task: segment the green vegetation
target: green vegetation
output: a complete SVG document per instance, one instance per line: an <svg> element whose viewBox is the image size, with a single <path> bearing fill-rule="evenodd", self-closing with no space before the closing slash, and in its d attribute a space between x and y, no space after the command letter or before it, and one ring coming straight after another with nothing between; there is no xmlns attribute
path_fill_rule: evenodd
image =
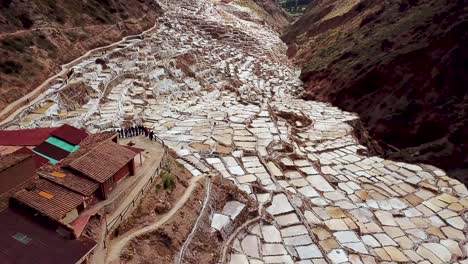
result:
<svg viewBox="0 0 468 264"><path fill-rule="evenodd" d="M173 174L169 172L164 170L165 171L162 171L160 176L162 180L163 184L163 188L167 190L168 189L172 190L175 186L175 178L177 178Z"/></svg>
<svg viewBox="0 0 468 264"><path fill-rule="evenodd" d="M39 35L35 35L35 39L34 39L36 46L46 51L52 58L56 56L57 48L46 36L42 34L37 34Z"/></svg>
<svg viewBox="0 0 468 264"><path fill-rule="evenodd" d="M75 42L83 40L87 38L88 37L86 33L79 29L74 30L76 31L70 31L65 33L70 41L73 42Z"/></svg>
<svg viewBox="0 0 468 264"><path fill-rule="evenodd" d="M412 34L414 39L424 39L426 35L431 34L438 30L437 26L430 22L437 13L443 13L447 8L443 4L439 3L436 5L423 4L418 6L418 9L407 12L401 8L399 3L389 2L385 2L380 9L366 16L358 29L349 32L329 31L322 34L315 45L322 47L317 50L317 55L316 59L307 61L304 72L315 72L326 69L331 64L338 68L343 75L350 76L351 73L362 74L362 72L352 70L359 65L374 65L385 64L401 54L405 54L426 45L424 42L409 42L404 45L394 44L396 39L400 39L406 34ZM384 48L394 45L392 53L382 52ZM429 28L426 29L420 28L426 24Z"/></svg>
<svg viewBox="0 0 468 264"><path fill-rule="evenodd" d="M14 61L8 60L4 61L0 61L0 72L4 73L5 74L16 74L20 73L23 67L22 65Z"/></svg>
<svg viewBox="0 0 468 264"><path fill-rule="evenodd" d="M28 48L33 45L33 43L32 38L28 37L24 38L18 37L6 37L0 41L0 48L15 52L23 52Z"/></svg>
<svg viewBox="0 0 468 264"><path fill-rule="evenodd" d="M33 26L34 22L31 19L27 14L22 14L18 16L18 20L19 19L21 23L23 28L28 29L29 29Z"/></svg>
<svg viewBox="0 0 468 264"><path fill-rule="evenodd" d="M33 36L15 37L6 37L0 41L0 48L8 51L15 52L23 53L23 54L27 53L30 46L35 46L46 51L51 57L55 57L57 51L57 47L52 43L49 40L45 35L41 34L36 34L36 32Z"/></svg>

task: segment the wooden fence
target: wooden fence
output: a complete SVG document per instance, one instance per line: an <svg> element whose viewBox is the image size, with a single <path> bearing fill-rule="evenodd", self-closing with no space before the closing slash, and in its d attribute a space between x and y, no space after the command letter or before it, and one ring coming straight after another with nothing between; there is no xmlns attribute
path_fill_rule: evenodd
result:
<svg viewBox="0 0 468 264"><path fill-rule="evenodd" d="M160 163L155 166L153 170L153 174L142 187L135 195L131 201L123 208L119 214L112 219L108 220L107 218L106 227L106 237L109 233L113 232L132 211L138 204L138 203L152 185L161 172L163 167L166 163L168 155L168 150L167 146L163 143L164 153Z"/></svg>

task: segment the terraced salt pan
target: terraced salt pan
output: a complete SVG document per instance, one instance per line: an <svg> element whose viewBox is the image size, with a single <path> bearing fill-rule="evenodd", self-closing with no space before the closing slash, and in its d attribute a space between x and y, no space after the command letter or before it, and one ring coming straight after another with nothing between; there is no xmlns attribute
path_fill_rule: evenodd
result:
<svg viewBox="0 0 468 264"><path fill-rule="evenodd" d="M325 104L295 98L301 86L294 67L287 62L286 47L275 33L261 25L239 19L222 8L202 0L163 1L167 10L156 32L148 34L141 40L127 42L117 50L94 55L88 60L76 66L76 81L83 81L99 94L75 112L34 114L27 113L19 118L21 125L27 127L67 123L85 126L92 131L121 126L123 119L142 120L180 156L179 160L195 177L210 169L233 181L241 189L265 205L265 210L273 217L266 217L241 232L232 244L228 263L374 263L395 262L466 263L468 246L466 242L467 228L468 191L459 181L450 178L440 169L421 164L408 164L360 155L366 151L353 137L351 123L357 116ZM213 230L219 230L229 223L239 207L227 209L212 216ZM279 112L304 116L312 121L309 127L283 120ZM112 87L106 102L100 99L110 81L124 73L134 74ZM110 70L106 72L93 62L100 57L107 59ZM254 184L264 189L259 193ZM60 106L59 99L51 95Z"/></svg>

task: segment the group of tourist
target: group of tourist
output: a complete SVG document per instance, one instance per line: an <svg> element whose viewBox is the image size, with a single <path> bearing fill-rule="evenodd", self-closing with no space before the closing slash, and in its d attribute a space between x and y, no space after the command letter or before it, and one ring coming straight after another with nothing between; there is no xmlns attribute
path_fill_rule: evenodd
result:
<svg viewBox="0 0 468 264"><path fill-rule="evenodd" d="M144 134L146 138L148 136L151 141L155 140L156 142L156 136L154 132L150 129L142 125L134 125L132 126L123 128L114 130L114 131L118 133L120 139L121 138L127 138L139 136Z"/></svg>

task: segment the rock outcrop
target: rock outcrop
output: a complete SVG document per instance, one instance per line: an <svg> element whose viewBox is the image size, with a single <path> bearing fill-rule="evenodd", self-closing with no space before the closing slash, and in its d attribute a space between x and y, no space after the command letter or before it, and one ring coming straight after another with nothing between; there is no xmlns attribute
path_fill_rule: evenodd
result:
<svg viewBox="0 0 468 264"><path fill-rule="evenodd" d="M284 30L289 24L290 23L290 19L285 11L279 6L275 0L253 0L257 5L261 7L264 11L268 13L269 15L266 19L267 23L274 26L274 28L280 31Z"/></svg>
<svg viewBox="0 0 468 264"><path fill-rule="evenodd" d="M3 0L0 4L0 109L29 92L55 72L58 72L59 66L78 57L90 49L112 43L125 36L139 33L153 26L157 18L161 13L161 9L155 1L151 0L90 0L86 1L70 0L35 0L31 1Z"/></svg>
<svg viewBox="0 0 468 264"><path fill-rule="evenodd" d="M407 161L432 163L454 173L467 168L468 160L467 120L468 98L466 62L468 58L467 39L467 7L465 1L411 0L385 1L369 0L317 0L310 5L305 15L286 32L283 38L290 46L289 53L303 68L301 79L307 84L305 98L330 102L346 110L358 112L371 137L380 142L388 157Z"/></svg>
<svg viewBox="0 0 468 264"><path fill-rule="evenodd" d="M290 25L291 19L288 15L280 6L275 0L224 0L220 2L222 2L235 10L229 10L229 12L244 20L248 20L262 24L267 24L272 28L279 32L283 31ZM244 9L244 10L237 9L240 7ZM252 16L252 12L256 13Z"/></svg>

